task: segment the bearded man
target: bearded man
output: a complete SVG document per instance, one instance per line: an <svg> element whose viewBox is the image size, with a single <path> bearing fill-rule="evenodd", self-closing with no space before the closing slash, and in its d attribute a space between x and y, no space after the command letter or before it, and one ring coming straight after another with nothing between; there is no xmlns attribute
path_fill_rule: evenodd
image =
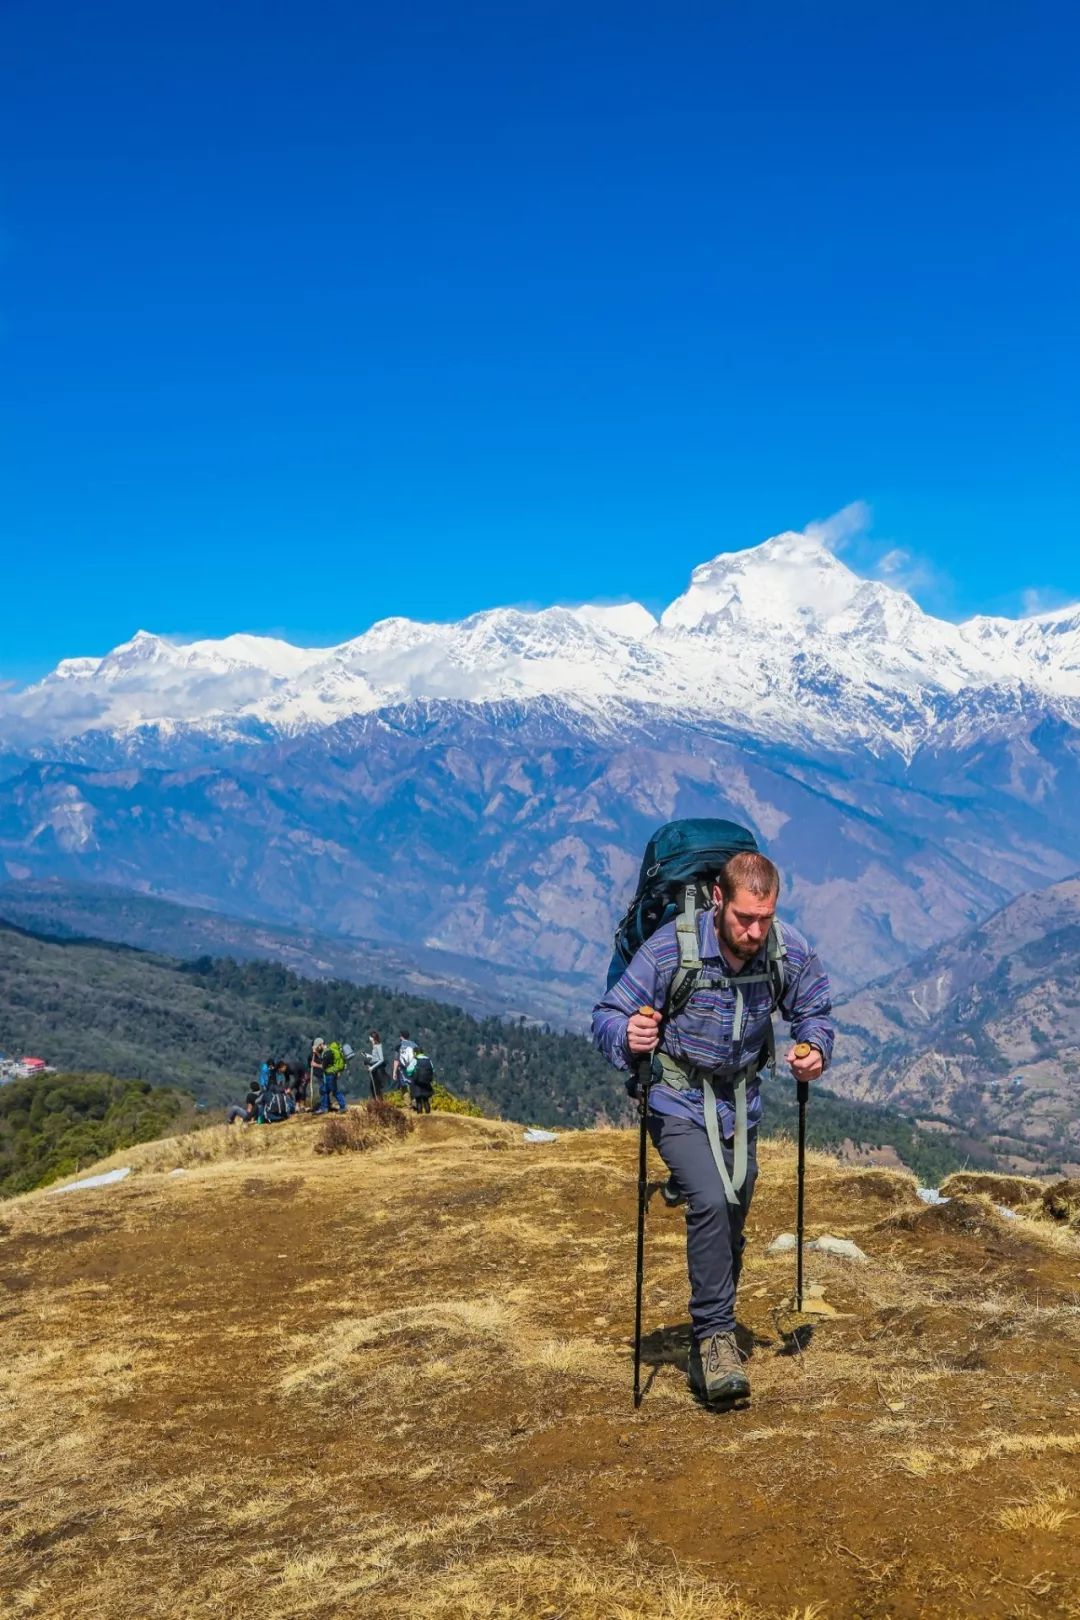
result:
<svg viewBox="0 0 1080 1620"><path fill-rule="evenodd" d="M834 1041L829 980L814 950L796 929L775 919L781 881L775 864L759 853L741 852L727 861L712 886L713 907L696 913L697 955L690 994L664 1013L681 961L676 921L657 929L633 956L623 974L593 1010L593 1037L598 1048L617 1068L630 1069L642 1055L653 1053L648 1122L650 1136L670 1172L674 1198L685 1203L693 1342L688 1369L690 1388L706 1405L723 1406L748 1397L750 1386L735 1339L735 1299L744 1242L743 1231L757 1176L756 1136L762 1113L759 1073L772 1054L772 1015L776 1009L789 1024L793 1043L784 1056L796 1081L817 1080L829 1062Z"/></svg>

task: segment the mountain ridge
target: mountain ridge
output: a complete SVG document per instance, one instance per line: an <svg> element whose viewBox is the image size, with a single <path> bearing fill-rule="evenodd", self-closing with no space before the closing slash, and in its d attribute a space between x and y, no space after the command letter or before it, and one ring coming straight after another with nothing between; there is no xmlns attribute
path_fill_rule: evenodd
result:
<svg viewBox="0 0 1080 1620"><path fill-rule="evenodd" d="M821 947L840 995L893 969L1024 891L1063 879L1080 865L1080 639L1080 608L1025 621L979 620L961 628L930 619L905 592L855 574L810 531L704 563L661 625L641 606L493 610L441 627L389 618L336 651L241 636L179 649L145 633L103 660L74 660L27 692L0 694L0 878L104 883L285 928L477 962L476 991L507 966L538 987L526 1010L581 1025L602 980L613 926L631 894L641 850L658 824L681 815L721 815L748 826L784 872L784 912Z"/></svg>
<svg viewBox="0 0 1080 1620"><path fill-rule="evenodd" d="M1022 621L980 616L959 625L931 617L904 590L854 573L815 534L787 532L743 551L721 554L694 569L689 586L657 619L640 605L489 609L446 624L390 617L334 648L300 648L280 639L243 634L179 645L143 630L98 660L71 657L30 688L0 696L0 739L23 748L61 747L90 731L133 736L143 728L193 725L239 742L264 730L282 737L415 700L481 702L554 698L600 723L636 709L728 721L745 733L839 745L855 741L911 756L974 690L1024 703L1025 691L1075 718L1080 711L1080 605Z"/></svg>
<svg viewBox="0 0 1080 1620"><path fill-rule="evenodd" d="M1045 890L1024 893L960 936L921 955L885 980L867 986L838 1004L835 1013L847 1036L829 1073L829 1085L851 1099L870 1098L914 1115L932 1114L989 1143L1010 1167L1026 1173L1051 1158L1070 1174L1080 1174L1080 1122L1076 1106L1080 1077L1080 873Z"/></svg>

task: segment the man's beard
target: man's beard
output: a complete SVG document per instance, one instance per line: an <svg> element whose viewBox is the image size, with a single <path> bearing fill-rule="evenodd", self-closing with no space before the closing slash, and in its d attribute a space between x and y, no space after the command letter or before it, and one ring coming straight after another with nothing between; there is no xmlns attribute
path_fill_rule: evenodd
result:
<svg viewBox="0 0 1080 1620"><path fill-rule="evenodd" d="M760 944L745 945L737 943L732 939L725 915L721 912L718 930L721 940L729 952L743 962L747 962L753 959L759 952L761 948Z"/></svg>

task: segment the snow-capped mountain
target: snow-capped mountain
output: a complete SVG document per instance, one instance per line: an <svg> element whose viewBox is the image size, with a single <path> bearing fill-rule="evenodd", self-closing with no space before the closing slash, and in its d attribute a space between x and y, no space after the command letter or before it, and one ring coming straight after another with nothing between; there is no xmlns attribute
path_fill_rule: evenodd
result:
<svg viewBox="0 0 1080 1620"><path fill-rule="evenodd" d="M0 696L0 879L103 883L272 925L472 959L544 981L535 1005L581 1023L647 838L659 823L677 815L723 815L750 826L784 871L784 913L819 943L840 989L864 984L979 920L1017 894L1080 870L1080 607L1019 621L980 618L958 626L929 617L905 591L853 573L811 530L704 563L658 621L640 604L491 610L448 625L389 618L339 647L311 650L248 634L179 646L144 632L102 658L70 658L34 687Z"/></svg>
<svg viewBox="0 0 1080 1620"><path fill-rule="evenodd" d="M993 692L992 711L1025 688L1071 710L1080 700L1080 606L1026 620L977 618L959 626L932 618L903 590L853 573L813 534L784 533L751 550L721 555L695 569L688 588L657 620L642 606L491 610L448 625L390 618L338 647L308 650L253 634L177 645L143 631L102 659L68 658L35 687L0 698L0 743L37 750L88 733L132 734L143 728L183 727L241 736L291 735L403 703L434 700L483 704L553 698L600 723L621 720L629 707L716 721L763 740L835 746L857 743L910 756L957 711L970 722L972 693Z"/></svg>

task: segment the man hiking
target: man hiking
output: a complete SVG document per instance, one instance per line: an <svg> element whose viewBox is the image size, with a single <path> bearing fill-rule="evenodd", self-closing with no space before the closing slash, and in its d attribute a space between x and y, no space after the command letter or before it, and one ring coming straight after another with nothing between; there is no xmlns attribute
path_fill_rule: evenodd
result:
<svg viewBox="0 0 1080 1620"><path fill-rule="evenodd" d="M313 1057L313 1066L316 1062L322 1071L319 1105L312 1111L317 1114L332 1112L331 1101L336 1102L338 1110L343 1113L348 1109L343 1087L346 1067L353 1054L352 1048L335 1040L329 1043L321 1042L317 1060Z"/></svg>
<svg viewBox="0 0 1080 1620"><path fill-rule="evenodd" d="M646 939L593 1011L593 1036L598 1049L617 1067L625 1070L641 1055L654 1053L647 1125L685 1206L693 1342L688 1369L690 1388L706 1405L723 1404L749 1396L749 1384L735 1340L735 1301L743 1244L743 1229L757 1176L756 1135L762 1112L759 1072L771 1051L771 1015L775 1000L795 1042L810 1045L808 1055L797 1055L794 1043L784 1056L795 1079L818 1079L829 1061L834 1039L828 978L814 950L792 926L774 921L780 883L778 870L766 856L745 850L729 858L712 882L712 908L696 912L699 967L690 996L665 1019L663 1011L681 963L676 921L669 922ZM715 1122L706 1120L706 1098L714 1110Z"/></svg>

